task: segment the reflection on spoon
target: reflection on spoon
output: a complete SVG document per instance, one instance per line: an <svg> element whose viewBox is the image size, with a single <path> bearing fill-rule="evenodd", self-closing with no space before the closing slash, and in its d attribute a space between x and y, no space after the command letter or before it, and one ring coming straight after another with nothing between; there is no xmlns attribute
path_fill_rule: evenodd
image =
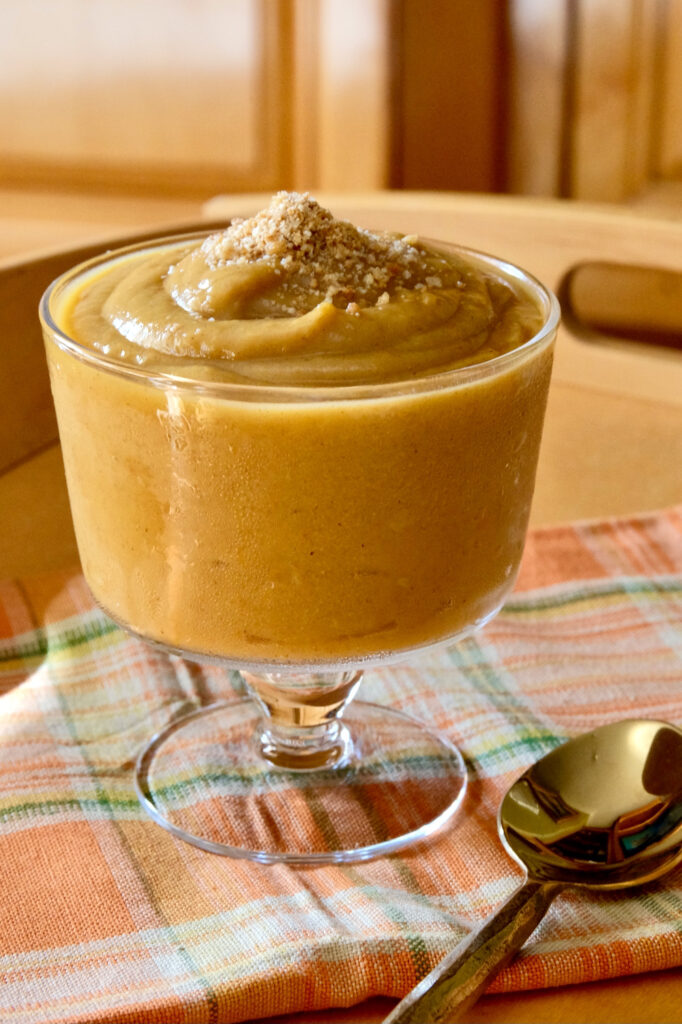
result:
<svg viewBox="0 0 682 1024"><path fill-rule="evenodd" d="M667 723L643 719L633 719L610 724L571 740L544 757L517 780L502 800L497 827L506 850L527 870L527 880L479 930L465 938L387 1017L384 1024L425 1024L457 1021L532 933L556 895L569 885L618 890L654 880L682 861L682 731Z"/></svg>

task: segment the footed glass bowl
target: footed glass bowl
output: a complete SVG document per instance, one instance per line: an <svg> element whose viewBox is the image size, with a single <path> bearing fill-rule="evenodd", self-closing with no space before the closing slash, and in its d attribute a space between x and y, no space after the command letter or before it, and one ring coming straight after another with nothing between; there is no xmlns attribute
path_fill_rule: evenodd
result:
<svg viewBox="0 0 682 1024"><path fill-rule="evenodd" d="M205 850L267 862L318 863L359 860L416 843L444 825L460 806L466 786L466 766L449 738L397 710L354 699L366 667L414 657L419 651L463 637L495 615L514 583L525 540L559 313L555 298L530 275L498 259L440 243L433 243L527 292L540 310L543 324L533 339L489 361L398 383L327 387L262 386L131 364L75 341L62 326L73 291L102 274L112 262L188 241L186 236L106 254L58 278L42 298L41 315L77 540L86 579L101 608L132 633L192 660L209 659L241 672L250 697L207 706L171 723L148 743L136 766L136 784L142 805L161 826Z"/></svg>

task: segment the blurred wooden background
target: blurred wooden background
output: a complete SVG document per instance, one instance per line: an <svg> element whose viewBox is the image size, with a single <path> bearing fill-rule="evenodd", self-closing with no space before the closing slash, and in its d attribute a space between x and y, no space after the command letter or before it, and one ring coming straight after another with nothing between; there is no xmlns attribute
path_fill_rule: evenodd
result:
<svg viewBox="0 0 682 1024"><path fill-rule="evenodd" d="M214 194L293 187L334 191L390 187L513 193L662 206L682 215L682 0L4 0L0 7L0 218L22 220L22 238L6 233L0 253L46 239L37 226L33 239L27 213L43 224L51 218L58 239L60 217L73 223L76 199L87 196L89 224L170 220L192 215L202 200Z"/></svg>

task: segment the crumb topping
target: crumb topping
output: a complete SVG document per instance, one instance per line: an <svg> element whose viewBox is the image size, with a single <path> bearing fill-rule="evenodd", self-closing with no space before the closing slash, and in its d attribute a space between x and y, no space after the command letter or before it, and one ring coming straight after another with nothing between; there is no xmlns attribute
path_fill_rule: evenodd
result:
<svg viewBox="0 0 682 1024"><path fill-rule="evenodd" d="M237 219L225 230L206 239L201 248L206 263L213 271L231 265L263 263L286 275L292 290L316 294L353 313L364 307L386 304L397 288L440 286L440 280L432 274L433 267L424 268L424 250L417 247L417 237L373 233L336 218L306 193L278 192L265 209L247 219Z"/></svg>
<svg viewBox="0 0 682 1024"><path fill-rule="evenodd" d="M376 233L340 221L306 194L279 192L266 209L207 237L172 240L119 260L78 299L77 320L83 323L92 315L96 324L86 329L103 352L147 366L157 359L180 358L185 373L190 362L192 375L233 375L233 379L277 383L321 384L391 382L485 361L521 344L538 329L539 312L536 304L510 281L478 267L463 250L407 235Z"/></svg>

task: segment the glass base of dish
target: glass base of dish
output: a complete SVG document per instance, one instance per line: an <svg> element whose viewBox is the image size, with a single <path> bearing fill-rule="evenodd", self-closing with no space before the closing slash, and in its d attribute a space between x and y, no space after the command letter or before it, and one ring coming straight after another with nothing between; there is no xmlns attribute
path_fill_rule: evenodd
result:
<svg viewBox="0 0 682 1024"><path fill-rule="evenodd" d="M294 769L274 765L262 752L262 714L256 702L249 698L213 704L177 720L156 735L142 752L136 765L135 786L142 806L157 823L176 836L208 852L266 863L309 865L358 861L387 854L424 840L445 826L462 804L468 778L462 756L446 737L400 711L357 700L345 710L339 725L339 758L333 767Z"/></svg>

